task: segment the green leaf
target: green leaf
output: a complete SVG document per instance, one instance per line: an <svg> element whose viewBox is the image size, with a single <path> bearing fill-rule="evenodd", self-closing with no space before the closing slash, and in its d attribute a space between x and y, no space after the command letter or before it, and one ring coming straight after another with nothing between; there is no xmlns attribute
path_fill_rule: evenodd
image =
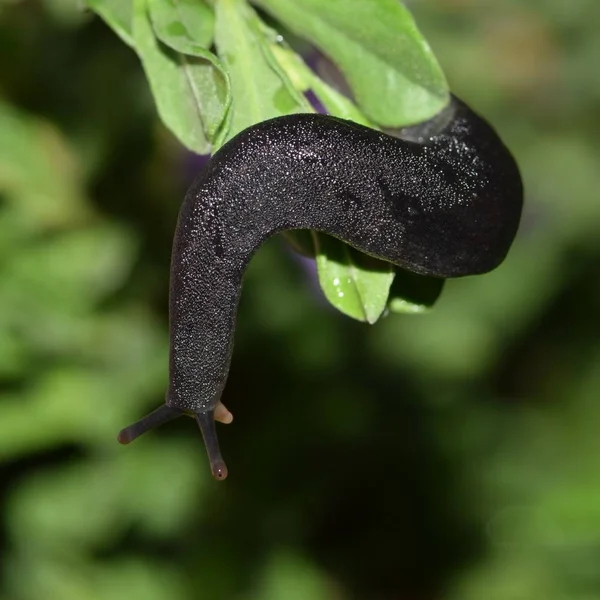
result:
<svg viewBox="0 0 600 600"><path fill-rule="evenodd" d="M163 44L155 38L149 17L145 0L136 0L133 24L134 40L152 91L160 118L187 148L200 154L208 154L211 149L211 143L219 138L229 105L229 90L227 78L217 59L199 46L196 48L197 54L203 53L203 56L191 56L177 52Z"/></svg>
<svg viewBox="0 0 600 600"><path fill-rule="evenodd" d="M87 6L99 15L119 36L125 43L132 47L134 46L132 30L133 8L133 0L85 0Z"/></svg>
<svg viewBox="0 0 600 600"><path fill-rule="evenodd" d="M214 13L203 0L149 0L149 8L150 16L156 36L165 44L182 53L196 56L198 47L207 50L212 46L214 27Z"/></svg>
<svg viewBox="0 0 600 600"><path fill-rule="evenodd" d="M418 31L410 13L396 0L379 0L375 3L358 0L255 0L258 4L287 26L293 32L313 43L333 61L346 77L360 107L368 118L382 126L397 127L426 120L439 112L449 100L446 80L428 44Z"/></svg>
<svg viewBox="0 0 600 600"><path fill-rule="evenodd" d="M429 312L441 294L445 283L445 279L438 278L416 274L397 267L396 272L389 294L389 308L391 312L405 314L421 314Z"/></svg>
<svg viewBox="0 0 600 600"><path fill-rule="evenodd" d="M386 308L389 290L394 276L394 266L366 255L327 235L320 234L314 236L320 285L327 299L339 310L352 318L372 324L376 322Z"/></svg>
<svg viewBox="0 0 600 600"><path fill-rule="evenodd" d="M297 88L303 91L311 90L322 104L329 114L373 128L377 127L370 122L361 110L350 100L321 79L309 68L299 55L284 44L271 44L273 54L281 66Z"/></svg>
<svg viewBox="0 0 600 600"><path fill-rule="evenodd" d="M232 107L231 122L228 137L231 137L251 125L266 119L297 112L311 112L311 107L301 94L296 90L274 57L256 14L243 0L220 0L216 4L215 42L219 55L225 64L230 77L232 94Z"/></svg>

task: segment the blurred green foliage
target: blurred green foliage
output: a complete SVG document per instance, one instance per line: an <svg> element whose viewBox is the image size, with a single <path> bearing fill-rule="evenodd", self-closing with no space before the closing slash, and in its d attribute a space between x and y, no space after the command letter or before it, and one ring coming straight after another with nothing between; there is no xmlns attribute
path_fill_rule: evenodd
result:
<svg viewBox="0 0 600 600"><path fill-rule="evenodd" d="M449 282L435 309L422 317L390 316L372 327L350 321L327 306L309 269L275 239L260 251L250 267L240 309L236 351L224 400L237 419L220 433L231 476L223 485L210 480L199 433L191 421L180 420L123 449L114 440L119 428L162 401L167 375L167 294L170 245L179 203L198 165L159 123L138 58L110 29L69 0L15 1L0 3L0 427L2 599L47 600L309 599L588 600L600 598L600 383L599 288L600 88L597 0L478 3L474 0L441 0L409 4L455 91L493 122L519 160L526 184L527 202L519 239L505 264L490 275Z"/></svg>

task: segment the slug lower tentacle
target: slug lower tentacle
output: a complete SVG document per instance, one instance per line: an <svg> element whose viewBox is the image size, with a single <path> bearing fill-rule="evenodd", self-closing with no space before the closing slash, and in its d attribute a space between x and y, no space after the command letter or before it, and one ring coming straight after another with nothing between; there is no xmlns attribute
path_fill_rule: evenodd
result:
<svg viewBox="0 0 600 600"><path fill-rule="evenodd" d="M232 352L236 316L244 272L253 254L268 237L285 230L312 229L332 235L361 251L417 273L447 278L478 274L492 270L503 261L516 235L521 214L523 189L516 161L490 126L455 97L442 118L407 130L405 140L343 120L319 114L296 114L259 123L238 134L214 155L187 193L180 214L173 247L170 295L170 382L164 407L121 432L119 440L126 443L150 428L184 413L194 415L202 431L214 476L222 480L228 473L220 454L214 426L214 415L227 379Z"/></svg>

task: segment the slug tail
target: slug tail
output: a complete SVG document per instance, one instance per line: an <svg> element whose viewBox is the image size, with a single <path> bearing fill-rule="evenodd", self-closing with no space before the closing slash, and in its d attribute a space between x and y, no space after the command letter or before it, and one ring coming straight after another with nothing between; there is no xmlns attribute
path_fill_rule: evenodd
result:
<svg viewBox="0 0 600 600"><path fill-rule="evenodd" d="M130 443L144 433L176 418L184 414L181 410L163 405L133 424L121 430L117 436L118 442L125 445Z"/></svg>
<svg viewBox="0 0 600 600"><path fill-rule="evenodd" d="M224 480L228 474L228 469L222 457L215 426L215 410L195 413L195 417L201 431L204 441L213 477L218 480Z"/></svg>

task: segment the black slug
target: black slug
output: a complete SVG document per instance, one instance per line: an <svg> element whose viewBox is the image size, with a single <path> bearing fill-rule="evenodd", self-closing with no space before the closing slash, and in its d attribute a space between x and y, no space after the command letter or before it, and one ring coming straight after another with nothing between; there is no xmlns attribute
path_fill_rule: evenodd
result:
<svg viewBox="0 0 600 600"><path fill-rule="evenodd" d="M120 432L118 440L126 444L150 429L185 413L195 418L201 428L214 477L222 480L228 475L215 432L215 419L228 422L232 417L219 400L227 379L233 347L235 321L244 272L253 254L268 237L285 230L310 229L333 235L359 250L417 273L447 278L485 273L502 263L516 234L521 214L523 189L517 164L494 130L455 96L444 113L428 123L407 129L402 139L340 119L318 114L297 114L264 121L241 132L216 152L187 192L180 214L173 246L170 291L170 378L165 405Z"/></svg>

